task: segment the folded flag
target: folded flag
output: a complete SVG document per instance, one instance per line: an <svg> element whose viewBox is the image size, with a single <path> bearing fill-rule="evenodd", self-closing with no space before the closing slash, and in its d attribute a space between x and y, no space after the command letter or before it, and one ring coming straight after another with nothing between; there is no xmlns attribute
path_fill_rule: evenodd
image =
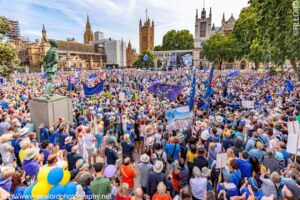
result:
<svg viewBox="0 0 300 200"><path fill-rule="evenodd" d="M193 109L195 100L195 96L196 84L196 72L194 71L192 82L191 86L191 90L189 103L189 107L190 111Z"/></svg>
<svg viewBox="0 0 300 200"><path fill-rule="evenodd" d="M143 61L148 61L149 59L149 57L146 53L143 57Z"/></svg>
<svg viewBox="0 0 300 200"><path fill-rule="evenodd" d="M94 95L99 93L103 91L104 90L103 88L104 82L102 81L100 82L93 87L91 87L91 88L86 85L83 83L82 82L83 86L84 94L87 95Z"/></svg>
<svg viewBox="0 0 300 200"><path fill-rule="evenodd" d="M211 93L212 89L212 82L214 70L215 66L213 62L211 69L210 68L210 73L207 80L207 87L206 92L204 98L207 98L211 95L212 91Z"/></svg>
<svg viewBox="0 0 300 200"><path fill-rule="evenodd" d="M294 90L294 87L290 80L285 80L285 86L288 92L290 92Z"/></svg>
<svg viewBox="0 0 300 200"><path fill-rule="evenodd" d="M241 73L240 70L237 70L227 75L227 78L232 77L230 78L237 76Z"/></svg>
<svg viewBox="0 0 300 200"><path fill-rule="evenodd" d="M254 83L253 88L258 88L264 85L264 79L260 79Z"/></svg>
<svg viewBox="0 0 300 200"><path fill-rule="evenodd" d="M75 84L75 80L71 78L68 79L67 91L70 91L73 87L74 89Z"/></svg>
<svg viewBox="0 0 300 200"><path fill-rule="evenodd" d="M93 73L95 74L91 74L87 77L90 79L96 78L97 76L97 74Z"/></svg>
<svg viewBox="0 0 300 200"><path fill-rule="evenodd" d="M183 90L183 86L177 85L170 85L162 83L161 83L158 81L154 81L152 85L148 87L148 91L149 91L161 97L164 97L170 100L171 101L175 101L177 97L181 92Z"/></svg>

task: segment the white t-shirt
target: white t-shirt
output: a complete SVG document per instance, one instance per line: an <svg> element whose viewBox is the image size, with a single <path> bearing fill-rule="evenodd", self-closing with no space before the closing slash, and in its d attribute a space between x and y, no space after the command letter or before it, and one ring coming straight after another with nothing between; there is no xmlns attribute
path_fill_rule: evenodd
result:
<svg viewBox="0 0 300 200"><path fill-rule="evenodd" d="M84 140L86 147L86 149L91 149L95 148L95 136L92 134L87 134L85 135L84 136Z"/></svg>

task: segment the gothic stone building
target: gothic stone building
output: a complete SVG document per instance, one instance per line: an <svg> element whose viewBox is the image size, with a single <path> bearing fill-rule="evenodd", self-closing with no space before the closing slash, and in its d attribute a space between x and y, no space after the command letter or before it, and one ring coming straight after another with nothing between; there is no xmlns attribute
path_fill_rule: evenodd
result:
<svg viewBox="0 0 300 200"><path fill-rule="evenodd" d="M152 19L152 23L150 23L150 19L147 17L146 16L146 20L143 25L142 22L142 21L140 18L139 27L139 46L140 54L141 54L146 50L148 50L153 51L154 47L154 22Z"/></svg>
<svg viewBox="0 0 300 200"><path fill-rule="evenodd" d="M133 48L132 47L130 40L126 49L126 66L128 67L132 67L134 62L138 59L138 56L135 49Z"/></svg>
<svg viewBox="0 0 300 200"><path fill-rule="evenodd" d="M195 23L195 29L194 50L193 54L194 60L194 66L202 68L209 65L209 61L206 60L204 56L203 49L203 45L205 41L209 39L211 35L216 34L222 34L227 35L231 33L234 28L236 21L232 14L226 22L225 18L225 14L223 14L222 22L221 23L221 27L215 27L214 23L212 23L212 10L210 7L209 15L207 16L205 8L203 8L200 17L198 15L198 9L196 10ZM248 62L244 61L237 61L233 63L225 63L223 67L236 67L245 68Z"/></svg>
<svg viewBox="0 0 300 200"><path fill-rule="evenodd" d="M103 47L96 46L92 43L93 39L93 33L91 36L91 28L88 16L87 18L86 29L84 35L84 43L77 42L73 40L64 41L62 40L56 40L58 45L58 52L59 60L58 65L59 69L68 70L77 68L90 69L97 69L106 65L106 58ZM43 25L42 34L42 38L41 43L37 40L28 47L29 60L31 71L39 71L45 55L47 51L50 47L47 36L45 27Z"/></svg>

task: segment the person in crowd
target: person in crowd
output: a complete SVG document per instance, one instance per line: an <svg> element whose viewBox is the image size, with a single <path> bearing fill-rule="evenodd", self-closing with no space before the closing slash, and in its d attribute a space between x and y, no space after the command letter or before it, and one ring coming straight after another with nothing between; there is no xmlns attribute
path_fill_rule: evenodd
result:
<svg viewBox="0 0 300 200"><path fill-rule="evenodd" d="M142 154L140 158L140 163L138 165L139 173L140 177L140 181L141 187L144 193L147 193L147 186L149 178L149 175L152 170L153 170L153 166L150 162L150 157L146 154Z"/></svg>
<svg viewBox="0 0 300 200"><path fill-rule="evenodd" d="M252 176L252 167L249 161L248 160L249 155L248 154L246 151L241 151L243 152L239 153L239 158L236 158L235 161L237 162L238 166L238 167L240 170L242 174L242 179L246 177L249 178Z"/></svg>
<svg viewBox="0 0 300 200"><path fill-rule="evenodd" d="M91 191L93 194L95 198L93 199L98 200L102 200L109 199L109 195L112 189L111 183L110 183L109 179L103 177L103 170L104 166L103 163L96 163L94 167L95 169L95 178L90 184Z"/></svg>
<svg viewBox="0 0 300 200"><path fill-rule="evenodd" d="M115 142L112 140L110 140L107 147L106 147L105 151L105 155L107 159L107 164L110 165L116 165L116 163L119 158L118 154L117 149L114 148L114 146Z"/></svg>
<svg viewBox="0 0 300 200"><path fill-rule="evenodd" d="M203 173L201 176L201 172L199 168L195 166L194 168L193 166L193 178L190 179L190 183L191 191L193 198L194 199L205 199L207 190L207 180L204 176L203 178Z"/></svg>
<svg viewBox="0 0 300 200"><path fill-rule="evenodd" d="M38 153L39 151L35 148L30 148L32 149L28 149L28 150L23 163L22 166L22 168L25 172L25 181L27 184L28 186L31 182L31 180L36 180L40 167L39 163L38 162Z"/></svg>
<svg viewBox="0 0 300 200"><path fill-rule="evenodd" d="M127 156L131 158L132 159L133 159L133 155L134 145L130 139L130 135L129 134L125 134L123 139L125 140L121 141L122 152L123 158Z"/></svg>
<svg viewBox="0 0 300 200"><path fill-rule="evenodd" d="M25 190L28 186L24 184L25 178L25 171L17 171L13 174L12 179L11 189L10 193L12 194L12 199L15 200L19 199L24 200L27 198L23 196Z"/></svg>
<svg viewBox="0 0 300 200"><path fill-rule="evenodd" d="M130 193L133 191L134 183L134 179L136 176L136 172L133 165L132 166L131 158L129 157L124 157L122 166L120 167L120 171L121 183L127 183L129 187Z"/></svg>
<svg viewBox="0 0 300 200"><path fill-rule="evenodd" d="M206 151L204 146L200 146L198 149L198 155L195 159L194 157L194 166L197 166L201 171L203 167L208 167L209 165L208 161L207 160L205 154L206 156Z"/></svg>
<svg viewBox="0 0 300 200"><path fill-rule="evenodd" d="M163 182L166 186L167 180L165 174L162 173L163 167L163 162L158 160L159 161L156 161L154 166L153 167L153 172L152 170L149 174L149 179L147 185L147 193L152 199L153 195L157 192L157 187L159 182Z"/></svg>
<svg viewBox="0 0 300 200"><path fill-rule="evenodd" d="M165 184L163 183L165 182L159 182L159 184L157 186L157 192L153 195L152 199L155 200L172 200L171 196L168 194L167 193L167 189Z"/></svg>
<svg viewBox="0 0 300 200"><path fill-rule="evenodd" d="M175 139L175 137L170 137L169 142L170 143L166 144L166 149L167 159L169 163L171 163L175 161L178 161L181 155L180 154L181 150L179 144L176 144Z"/></svg>

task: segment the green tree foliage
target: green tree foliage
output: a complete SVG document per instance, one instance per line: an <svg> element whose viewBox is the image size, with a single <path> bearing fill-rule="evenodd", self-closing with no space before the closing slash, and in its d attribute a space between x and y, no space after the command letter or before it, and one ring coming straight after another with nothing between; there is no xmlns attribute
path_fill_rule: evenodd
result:
<svg viewBox="0 0 300 200"><path fill-rule="evenodd" d="M162 47L163 46L159 45L154 47L154 51L162 51Z"/></svg>
<svg viewBox="0 0 300 200"><path fill-rule="evenodd" d="M138 68L150 68L154 67L154 60L155 56L154 55L151 51L147 50L145 51L140 55L139 56L137 60L133 63L133 67ZM144 58L145 56L149 58L145 60Z"/></svg>
<svg viewBox="0 0 300 200"><path fill-rule="evenodd" d="M9 74L14 72L14 71L18 69L19 60L16 52L9 44L3 43L3 40L1 36L0 38L0 76L7 78L9 78ZM5 18L1 17L0 18L0 33L3 34L7 33L9 30L9 26Z"/></svg>
<svg viewBox="0 0 300 200"><path fill-rule="evenodd" d="M183 30L175 31L177 30L172 30L170 31L169 31L164 35L163 40L162 46L157 46L155 50L178 50L184 50L193 49L194 47L194 42L193 35L187 30Z"/></svg>
<svg viewBox="0 0 300 200"><path fill-rule="evenodd" d="M273 62L278 65L282 65L286 59L290 60L294 70L296 73L298 71L297 66L297 61L299 64L300 58L300 31L298 26L298 33L293 25L299 20L300 6L300 0L280 0L282 1L266 0L263 1L259 0L250 0L250 6L256 10L257 20L257 25L256 30L257 32L256 39L260 44L264 50L264 55L268 60ZM300 72L298 76L300 80Z"/></svg>
<svg viewBox="0 0 300 200"><path fill-rule="evenodd" d="M259 63L263 61L267 61L268 60L264 60L263 51L263 49L260 42L257 37L257 20L256 11L254 7L250 6L247 7L243 8L237 21L236 22L232 35L236 40L238 42L236 46L239 46L239 54L237 55L237 59L243 58L244 57L249 60L254 62L257 70L259 66Z"/></svg>
<svg viewBox="0 0 300 200"><path fill-rule="evenodd" d="M219 69L222 69L222 64L224 61L227 62L233 62L238 54L239 54L239 47L236 45L237 43L234 37L230 36L232 35L227 36L219 34L214 34L216 35L213 35L205 42L203 46L204 52L205 57L211 62L215 61L215 62L219 63Z"/></svg>

